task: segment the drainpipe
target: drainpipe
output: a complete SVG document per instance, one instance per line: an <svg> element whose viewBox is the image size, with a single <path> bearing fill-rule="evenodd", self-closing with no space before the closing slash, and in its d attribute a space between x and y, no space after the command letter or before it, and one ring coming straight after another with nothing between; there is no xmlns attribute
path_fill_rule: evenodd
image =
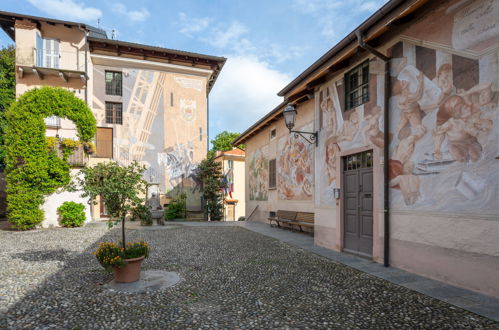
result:
<svg viewBox="0 0 499 330"><path fill-rule="evenodd" d="M389 180L388 176L389 172L389 134L390 130L389 103L390 91L391 87L390 80L390 58L387 56L379 52L369 45L365 43L361 31L357 29L356 33L359 46L383 61L385 64L385 74L384 81L385 79L384 94L384 147L383 151L384 163L383 169L384 175L384 263L385 268L390 266L389 252L390 230L390 211L389 188Z"/></svg>
<svg viewBox="0 0 499 330"><path fill-rule="evenodd" d="M78 24L78 29L82 31L84 33L85 41L84 45L85 47L85 102L88 106L88 47L87 40L88 32L86 29L82 28L81 24Z"/></svg>

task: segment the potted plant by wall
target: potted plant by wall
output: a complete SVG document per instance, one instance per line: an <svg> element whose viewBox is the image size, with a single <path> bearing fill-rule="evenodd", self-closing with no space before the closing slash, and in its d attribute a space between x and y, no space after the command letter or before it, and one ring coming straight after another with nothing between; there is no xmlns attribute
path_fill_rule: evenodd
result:
<svg viewBox="0 0 499 330"><path fill-rule="evenodd" d="M139 280L141 263L149 255L149 246L144 242L126 243L125 226L126 215L132 210L133 205L140 205L145 201L139 196L144 196L147 184L142 178L145 167L136 162L134 162L127 166L122 166L115 162L104 162L91 167L81 169L82 176L76 178L74 189L79 186L83 192L82 197L87 197L96 205L98 196L105 203L109 216L108 225L111 227L121 222L121 240L119 244L108 242L101 243L95 254L100 264L107 270L114 270L116 282L133 282Z"/></svg>

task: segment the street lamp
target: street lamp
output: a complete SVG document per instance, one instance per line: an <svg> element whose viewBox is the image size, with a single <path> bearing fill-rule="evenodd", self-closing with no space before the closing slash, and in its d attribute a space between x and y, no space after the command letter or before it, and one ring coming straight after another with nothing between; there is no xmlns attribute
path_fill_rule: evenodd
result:
<svg viewBox="0 0 499 330"><path fill-rule="evenodd" d="M318 132L310 132L298 131L292 130L295 125L296 115L297 115L297 111L295 107L292 103L289 103L284 110L283 113L284 118L286 126L289 129L290 133L294 133L295 137L298 137L298 135L302 136L307 142L312 143L310 144L315 143L316 147L318 146ZM306 136L304 135L308 135L308 139Z"/></svg>

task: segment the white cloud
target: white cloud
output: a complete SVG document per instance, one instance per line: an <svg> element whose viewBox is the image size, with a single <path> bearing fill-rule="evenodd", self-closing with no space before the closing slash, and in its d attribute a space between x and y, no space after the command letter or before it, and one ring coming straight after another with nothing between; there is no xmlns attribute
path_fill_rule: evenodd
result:
<svg viewBox="0 0 499 330"><path fill-rule="evenodd" d="M113 4L111 8L113 12L117 13L121 15L125 16L132 21L136 22L143 21L148 17L150 16L150 15L149 11L145 8L141 8L140 10L128 10L126 6L123 4L119 2Z"/></svg>
<svg viewBox="0 0 499 330"><path fill-rule="evenodd" d="M241 38L241 37L249 31L249 30L246 26L241 23L237 21L232 21L228 27L214 29L211 37L205 40L211 45L219 48L223 48L228 46L231 44L237 44L242 42L249 46L249 40ZM231 47L234 48L234 46Z"/></svg>
<svg viewBox="0 0 499 330"><path fill-rule="evenodd" d="M185 13L181 13L177 16L179 16L179 22L180 28L179 32L190 37L194 34L204 31L211 23L213 19L209 17L195 18L189 18Z"/></svg>
<svg viewBox="0 0 499 330"><path fill-rule="evenodd" d="M359 10L364 11L368 11L373 12L380 8L381 6L381 5L380 1L367 1L365 2L364 2L360 5Z"/></svg>
<svg viewBox="0 0 499 330"><path fill-rule="evenodd" d="M73 0L28 0L31 5L44 12L58 18L67 20L82 21L95 21L102 16L102 11L96 8L90 7L86 7L85 3L81 2L77 2Z"/></svg>
<svg viewBox="0 0 499 330"><path fill-rule="evenodd" d="M290 77L272 68L266 63L253 56L234 56L229 57L210 95L210 138L212 138L221 131L227 130L241 133L280 103L283 100L275 94L290 81Z"/></svg>

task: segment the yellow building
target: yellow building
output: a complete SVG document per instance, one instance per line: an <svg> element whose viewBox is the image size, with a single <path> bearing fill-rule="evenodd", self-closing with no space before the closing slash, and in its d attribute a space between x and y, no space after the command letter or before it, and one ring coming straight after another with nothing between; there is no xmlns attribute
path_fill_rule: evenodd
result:
<svg viewBox="0 0 499 330"><path fill-rule="evenodd" d="M49 85L66 88L87 103L97 120L96 151L89 160L83 157L83 151L76 152L72 159L79 165L113 160L125 165L136 160L147 166L145 179L153 184L160 196L175 195L183 190L188 193L188 210L197 211L201 210L200 187L193 174L196 164L205 157L208 147L208 96L225 62L225 58L125 42L108 39L104 31L85 24L5 12L0 12L0 25L16 44L17 97L32 88ZM81 200L76 193L62 192L48 197L44 206L46 217L44 226L57 225L56 208L66 200ZM69 120L53 117L46 119L47 135L62 138L76 138L74 124ZM105 207L101 205L93 210L87 209L88 218L96 219L106 216Z"/></svg>
<svg viewBox="0 0 499 330"><path fill-rule="evenodd" d="M222 172L224 176L224 180L227 186L224 193L224 221L236 221L241 217L245 217L245 151L238 148L233 148L233 150L225 151L217 151L215 161L220 162L222 166Z"/></svg>

